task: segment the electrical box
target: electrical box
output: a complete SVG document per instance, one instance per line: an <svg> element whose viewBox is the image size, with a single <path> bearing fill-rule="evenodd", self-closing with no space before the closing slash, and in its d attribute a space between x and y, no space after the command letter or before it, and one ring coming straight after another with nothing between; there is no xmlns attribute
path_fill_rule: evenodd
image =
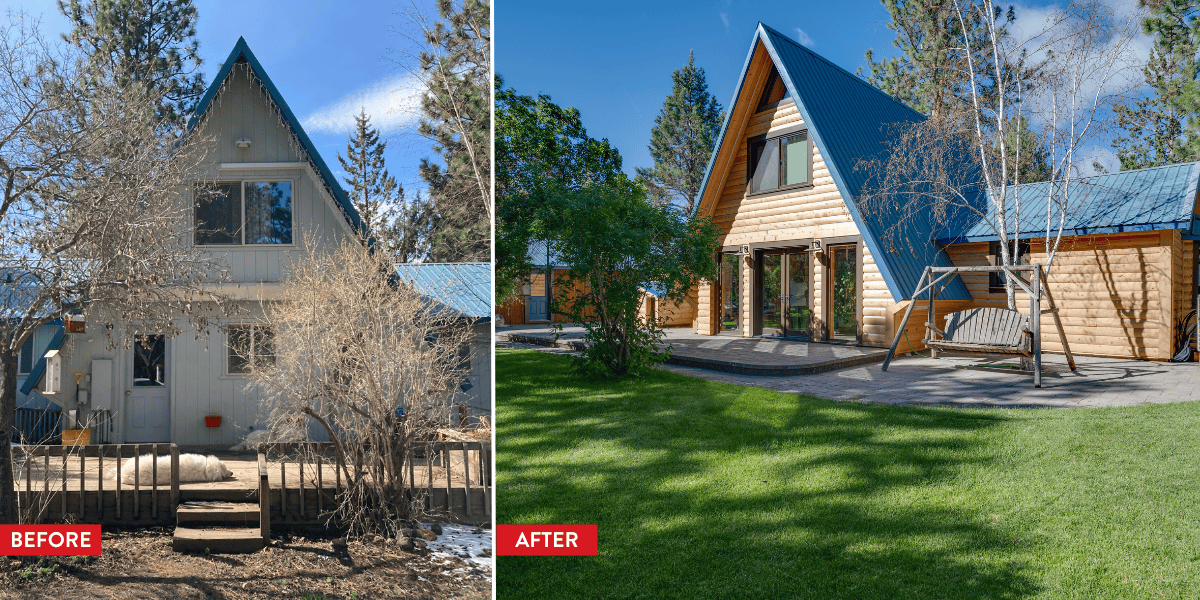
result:
<svg viewBox="0 0 1200 600"><path fill-rule="evenodd" d="M45 355L45 364L43 394L57 394L62 393L62 355L58 349L48 351Z"/></svg>

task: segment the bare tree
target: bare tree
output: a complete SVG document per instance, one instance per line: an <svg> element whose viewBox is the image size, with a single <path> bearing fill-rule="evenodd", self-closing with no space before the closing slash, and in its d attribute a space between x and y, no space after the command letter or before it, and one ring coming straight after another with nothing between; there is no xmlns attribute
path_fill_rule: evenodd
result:
<svg viewBox="0 0 1200 600"><path fill-rule="evenodd" d="M338 464L347 487L331 517L358 533L396 534L404 523L420 516L421 497L404 493L414 487L408 469L416 443L435 438L436 430L450 422L450 399L463 377L470 327L457 312L430 300L396 277L388 257L349 240L338 249L324 252L311 251L295 267L278 302L267 307L267 335L274 349L270 356L259 351L252 359L252 384L265 392L270 421L277 436L306 440L310 424L315 424L333 440Z"/></svg>
<svg viewBox="0 0 1200 600"><path fill-rule="evenodd" d="M98 328L111 344L126 342L133 331L154 331L171 335L180 333L180 315L190 315L197 329L206 330L221 307L205 300L220 300L206 284L217 270L215 260L193 249L186 228L189 206L181 198L206 153L207 141L165 126L155 110L162 98L117 73L93 70L75 48L47 43L28 16L12 15L0 29L0 330L0 522L17 522L10 443L16 405L16 380L19 349L37 328L79 310L103 326Z"/></svg>
<svg viewBox="0 0 1200 600"><path fill-rule="evenodd" d="M980 74L974 62L981 52L972 38L963 38L963 46L955 49L968 64L967 94L971 104L965 114L926 119L910 125L896 125L888 155L861 163L871 178L862 199L867 210L886 212L892 221L888 231L897 238L918 220L942 225L973 217L986 223L1000 240L1002 264L1016 265L1021 235L1044 237L1047 243L1046 272L1051 270L1069 212L1068 190L1078 185L1082 156L1110 124L1110 105L1136 87L1131 46L1139 19L1118 15L1101 2L1083 0L1049 13L1037 32L1003 32L987 16L997 14L991 0L954 0L953 7L962 26L983 20L990 24L983 51L990 56L991 71ZM1045 183L1036 198L1013 191L1031 169L1040 173ZM1015 284L1009 280L1006 287L1009 308L1015 308ZM1031 157L1048 162L1048 168L1027 169Z"/></svg>

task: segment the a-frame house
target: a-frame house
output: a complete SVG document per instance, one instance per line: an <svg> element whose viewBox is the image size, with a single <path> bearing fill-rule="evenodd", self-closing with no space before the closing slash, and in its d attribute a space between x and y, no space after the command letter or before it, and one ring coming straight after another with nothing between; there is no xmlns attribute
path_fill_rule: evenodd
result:
<svg viewBox="0 0 1200 600"><path fill-rule="evenodd" d="M697 213L711 218L721 234L719 279L695 289L692 330L703 335L772 336L879 346L889 345L918 280L926 266L983 265L995 262L995 241L971 218L950 225L906 219L903 231L893 230L896 214L858 202L870 175L862 162L884 156L895 129L925 117L795 41L759 23L699 194ZM1082 208L1073 217L1049 283L1062 310L1069 341L1076 353L1166 359L1175 352L1175 325L1195 304L1193 231L1200 166L1187 164L1082 179L1070 195ZM966 307L1003 305L1004 294L985 273L954 280L938 294L937 318ZM901 350L920 349L927 319L919 305ZM1023 261L1044 262L1045 249L1032 226L1029 250ZM1054 352L1058 341L1046 338L1043 348ZM1035 193L1027 185L1014 193Z"/></svg>

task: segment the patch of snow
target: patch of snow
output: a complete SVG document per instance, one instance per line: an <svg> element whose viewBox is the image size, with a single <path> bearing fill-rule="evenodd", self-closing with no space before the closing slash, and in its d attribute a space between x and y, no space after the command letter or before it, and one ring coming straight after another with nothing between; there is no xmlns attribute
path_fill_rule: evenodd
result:
<svg viewBox="0 0 1200 600"><path fill-rule="evenodd" d="M436 541L429 542L427 547L432 554L437 557L457 557L485 572L490 579L494 569L493 544L493 532L489 529L449 523L441 525L443 532ZM421 527L430 527L427 523Z"/></svg>

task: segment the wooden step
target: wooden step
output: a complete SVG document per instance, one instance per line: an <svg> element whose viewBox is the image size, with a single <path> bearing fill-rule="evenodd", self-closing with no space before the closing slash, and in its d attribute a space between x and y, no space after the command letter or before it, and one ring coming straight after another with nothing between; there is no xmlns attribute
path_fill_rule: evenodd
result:
<svg viewBox="0 0 1200 600"><path fill-rule="evenodd" d="M219 528L201 529L182 527L176 527L172 546L174 551L178 552L191 550L196 551L207 551L215 553L246 553L258 551L264 547L264 541L258 528Z"/></svg>
<svg viewBox="0 0 1200 600"><path fill-rule="evenodd" d="M209 488L201 489L187 489L185 488L180 490L180 500L184 502L189 501L215 501L238 502L258 502L258 488L250 489L213 489Z"/></svg>
<svg viewBox="0 0 1200 600"><path fill-rule="evenodd" d="M199 504L179 504L177 511L177 525L218 524L228 524L257 525L260 515L260 508L258 503L235 502L211 502Z"/></svg>

